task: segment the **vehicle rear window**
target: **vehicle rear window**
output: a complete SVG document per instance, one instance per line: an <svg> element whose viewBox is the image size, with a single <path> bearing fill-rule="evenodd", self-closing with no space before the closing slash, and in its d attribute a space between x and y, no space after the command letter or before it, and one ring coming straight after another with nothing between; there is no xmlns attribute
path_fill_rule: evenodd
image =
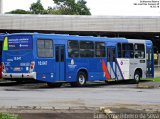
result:
<svg viewBox="0 0 160 119"><path fill-rule="evenodd" d="M4 40L4 46L3 50L32 50L33 48L33 39L31 35L10 35L12 36L5 37Z"/></svg>

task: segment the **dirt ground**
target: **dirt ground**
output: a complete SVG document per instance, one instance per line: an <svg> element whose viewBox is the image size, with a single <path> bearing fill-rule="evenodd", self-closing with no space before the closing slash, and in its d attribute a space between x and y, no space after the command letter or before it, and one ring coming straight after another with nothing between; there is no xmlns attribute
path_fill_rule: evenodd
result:
<svg viewBox="0 0 160 119"><path fill-rule="evenodd" d="M159 119L160 115L160 110L152 110L153 107L147 108L146 109L147 104L146 106L130 105L129 106L125 105L118 106L112 107L104 107L103 112L100 108L82 109L68 109L63 110L61 109L57 110L53 109L54 110L46 109L41 110L33 109L29 109L27 110L18 108L16 109L0 109L0 112L6 113L4 112L11 113L17 115L18 115L23 119L127 119L125 118L119 118L117 117L121 114L126 115L130 115L130 114L134 115L138 115L141 119L153 119L149 117L151 116L150 115L154 116L153 115L153 114L156 115L154 119ZM112 113L113 114L117 115L119 115L115 117L117 118L111 118ZM134 108L137 107L137 109ZM106 111L104 111L104 110L108 110ZM134 118L132 119L137 119L135 118ZM143 118L142 116L143 114ZM128 107L130 108L127 108Z"/></svg>

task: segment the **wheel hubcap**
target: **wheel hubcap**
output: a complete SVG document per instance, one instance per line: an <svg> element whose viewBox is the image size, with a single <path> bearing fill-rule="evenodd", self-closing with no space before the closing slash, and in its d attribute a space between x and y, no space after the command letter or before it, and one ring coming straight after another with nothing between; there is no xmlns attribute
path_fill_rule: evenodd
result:
<svg viewBox="0 0 160 119"><path fill-rule="evenodd" d="M85 82L85 77L82 75L80 75L79 78L79 83L83 85Z"/></svg>
<svg viewBox="0 0 160 119"><path fill-rule="evenodd" d="M135 80L139 81L137 80L139 80L139 75L137 73L135 76Z"/></svg>

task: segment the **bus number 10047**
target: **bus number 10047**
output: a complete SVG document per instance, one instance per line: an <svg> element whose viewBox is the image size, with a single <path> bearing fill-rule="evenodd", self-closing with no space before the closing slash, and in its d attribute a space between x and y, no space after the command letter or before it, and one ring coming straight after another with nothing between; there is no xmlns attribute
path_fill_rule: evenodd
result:
<svg viewBox="0 0 160 119"><path fill-rule="evenodd" d="M47 65L47 61L38 61L38 65Z"/></svg>

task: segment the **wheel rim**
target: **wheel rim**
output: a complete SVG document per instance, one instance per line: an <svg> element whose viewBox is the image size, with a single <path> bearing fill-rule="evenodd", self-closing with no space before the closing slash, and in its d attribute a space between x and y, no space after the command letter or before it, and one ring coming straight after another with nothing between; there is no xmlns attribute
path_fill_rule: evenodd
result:
<svg viewBox="0 0 160 119"><path fill-rule="evenodd" d="M82 86L85 82L85 77L82 75L80 75L79 78L79 82Z"/></svg>
<svg viewBox="0 0 160 119"><path fill-rule="evenodd" d="M135 74L135 80L138 81L139 81L139 75L137 74Z"/></svg>

